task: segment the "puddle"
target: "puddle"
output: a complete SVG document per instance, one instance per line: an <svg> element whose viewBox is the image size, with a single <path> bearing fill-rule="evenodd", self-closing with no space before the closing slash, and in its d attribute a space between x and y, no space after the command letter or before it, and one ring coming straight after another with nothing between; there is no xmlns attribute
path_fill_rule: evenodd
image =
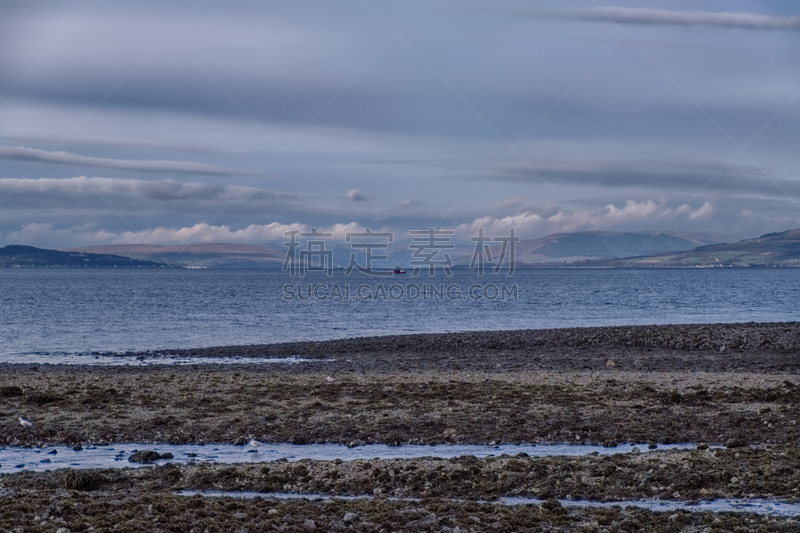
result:
<svg viewBox="0 0 800 533"><path fill-rule="evenodd" d="M749 513L764 515L773 515L791 517L800 515L800 503L789 503L763 499L719 499L711 501L702 501L695 503L691 503L669 500L633 500L613 502L598 502L582 500L559 500L564 507L598 507L609 508L618 506L641 508L656 512L671 512L682 510L693 512L726 512ZM496 503L507 505L541 504L541 500L522 498L500 498Z"/></svg>
<svg viewBox="0 0 800 533"><path fill-rule="evenodd" d="M34 353L6 354L0 356L0 362L15 364L44 364L110 366L149 366L168 365L181 366L188 365L211 364L227 365L232 364L289 364L331 362L335 362L335 359L312 359L295 356L276 358L237 357L206 357L198 356L172 357L168 356L160 357L148 357L113 354L57 353Z"/></svg>
<svg viewBox="0 0 800 533"><path fill-rule="evenodd" d="M292 461L304 459L320 460L391 459L409 459L423 457L447 458L471 455L479 458L484 457L525 453L532 457L560 456L603 455L629 453L636 447L643 453L650 453L646 444L634 445L630 444L608 447L581 445L421 445L391 446L379 444L359 446L352 448L335 444L265 444L254 447L249 445L239 446L229 444L197 445L137 444L133 443L104 446L88 446L80 451L74 451L71 447L59 446L44 448L30 448L10 447L0 448L0 473L17 472L21 470L42 471L64 468L109 468L138 467L142 464L128 462L128 458L134 450L153 450L162 454L171 453L174 458L157 462L162 464L168 462L183 464L203 462L231 463L264 462L285 459ZM659 445L658 450L695 449L694 444L674 444L670 445Z"/></svg>
<svg viewBox="0 0 800 533"><path fill-rule="evenodd" d="M562 506L572 508L595 508L632 507L645 509L656 512L674 512L680 510L692 512L729 512L790 517L800 516L800 503L789 503L763 499L719 499L717 500L692 503L669 500L633 500L609 502L601 502L582 500L559 500ZM373 499L373 496L335 496L316 494L274 493L205 491L182 491L175 494L183 496L225 497L252 499L256 498L286 500L303 500L320 501ZM533 498L506 497L491 501L480 501L476 503L514 506L517 505L539 505L545 501ZM388 501L400 501L419 502L420 498L407 498L387 497ZM448 499L453 502L465 502L469 500Z"/></svg>

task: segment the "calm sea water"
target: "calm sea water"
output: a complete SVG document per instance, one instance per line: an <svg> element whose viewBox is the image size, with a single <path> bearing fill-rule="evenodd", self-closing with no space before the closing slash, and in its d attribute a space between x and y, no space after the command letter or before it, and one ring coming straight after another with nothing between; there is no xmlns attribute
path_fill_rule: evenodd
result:
<svg viewBox="0 0 800 533"><path fill-rule="evenodd" d="M348 277L338 270L331 279L319 273L296 279L281 271L218 271L23 269L1 269L0 280L0 359L29 354L85 354L100 352L312 340L403 333L638 324L789 321L800 319L800 269L532 270L519 270L511 277L486 275L482 279L473 271L453 271L453 278L403 275L375 280L357 272ZM502 298L490 287L486 292L468 289L471 285L517 285L517 298ZM432 294L415 296L425 284L446 288L444 298ZM307 298L309 285L326 299ZM294 290L284 291L286 283L294 284ZM387 294L381 292L376 282L382 282Z"/></svg>

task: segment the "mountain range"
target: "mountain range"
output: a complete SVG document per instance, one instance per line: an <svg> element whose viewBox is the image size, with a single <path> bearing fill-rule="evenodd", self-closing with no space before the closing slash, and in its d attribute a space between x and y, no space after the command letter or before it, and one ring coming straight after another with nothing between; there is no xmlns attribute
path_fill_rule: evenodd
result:
<svg viewBox="0 0 800 533"><path fill-rule="evenodd" d="M727 235L708 232L672 232L668 231L618 232L583 232L553 234L539 239L519 241L514 248L517 265L574 264L587 261L682 252L692 250L700 246L736 242L745 238L738 235ZM261 246L238 244L212 243L171 246L123 245L89 246L65 250L69 252L112 254L139 260L167 263L182 267L221 269L280 269L287 253L280 243L269 243ZM378 269L391 269L398 266L409 269L413 250L405 243L397 240L386 249L375 250L376 254L388 255L388 259L374 262L372 267ZM364 250L352 248L344 243L330 242L327 247L332 253L334 267L347 268L351 255L355 250L357 260L364 265ZM468 267L474 251L474 245L456 244L453 249L447 251L457 267ZM500 257L500 244L490 247L493 257Z"/></svg>
<svg viewBox="0 0 800 533"><path fill-rule="evenodd" d="M553 234L539 239L516 242L515 258L518 267L535 267L546 268L579 267L616 268L742 266L800 266L800 228L745 240L741 236L704 232L583 232ZM287 253L278 243L259 245L211 243L181 246L111 245L90 246L65 250L47 250L21 245L10 245L0 249L0 267L82 267L155 268L169 266L185 268L234 269L281 269ZM406 243L394 242L389 248L374 251L388 256L387 260L372 264L375 269L411 268L412 251ZM343 243L330 243L334 267L345 268L353 251L363 265L364 250L355 250ZM457 244L448 251L456 268L467 268L470 264L475 249L472 245ZM495 260L500 256L501 248L499 244L489 247Z"/></svg>

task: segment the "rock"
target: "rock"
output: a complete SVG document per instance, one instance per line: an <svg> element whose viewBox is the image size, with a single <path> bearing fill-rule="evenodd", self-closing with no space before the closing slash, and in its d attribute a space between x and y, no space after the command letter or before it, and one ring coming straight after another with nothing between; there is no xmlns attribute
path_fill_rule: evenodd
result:
<svg viewBox="0 0 800 533"><path fill-rule="evenodd" d="M79 451L83 450L83 448L81 444L79 443L72 447L73 451Z"/></svg>
<svg viewBox="0 0 800 533"><path fill-rule="evenodd" d="M303 524L304 528L309 529L315 529L316 527L314 520L308 519L306 520L305 520Z"/></svg>
<svg viewBox="0 0 800 533"><path fill-rule="evenodd" d="M343 518L343 521L347 523L354 521L357 517L357 514L353 512L346 512Z"/></svg>
<svg viewBox="0 0 800 533"><path fill-rule="evenodd" d="M640 453L640 449L638 447L634 447L631 449L631 453L635 455Z"/></svg>
<svg viewBox="0 0 800 533"><path fill-rule="evenodd" d="M657 449L658 447L657 443L653 442L650 442L648 445L648 449L654 450L652 449Z"/></svg>
<svg viewBox="0 0 800 533"><path fill-rule="evenodd" d="M706 450L708 449L708 445L706 443L702 442L697 445L697 450Z"/></svg>
<svg viewBox="0 0 800 533"><path fill-rule="evenodd" d="M7 386L3 387L0 387L0 397L11 397L22 396L23 392L21 388L17 386Z"/></svg>
<svg viewBox="0 0 800 533"><path fill-rule="evenodd" d="M611 358L608 358L606 362L606 367L616 367L618 363L617 362L615 359Z"/></svg>
<svg viewBox="0 0 800 533"><path fill-rule="evenodd" d="M273 508L272 508L267 512L268 516L275 516L279 514L279 512L277 509Z"/></svg>
<svg viewBox="0 0 800 533"><path fill-rule="evenodd" d="M56 533L71 533L70 529L69 529L65 527L61 527L63 528L58 528L56 531Z"/></svg>
<svg viewBox="0 0 800 533"><path fill-rule="evenodd" d="M53 455L57 454L58 453L56 449L54 449L49 452L47 452L48 454Z"/></svg>
<svg viewBox="0 0 800 533"><path fill-rule="evenodd" d="M92 471L68 470L63 475L63 487L67 489L83 491L93 491L97 490L106 484L109 480L103 475Z"/></svg>
<svg viewBox="0 0 800 533"><path fill-rule="evenodd" d="M150 450L137 450L129 456L128 461L135 463L151 463L163 459L170 459L174 456L170 453L161 454L156 451Z"/></svg>
<svg viewBox="0 0 800 533"><path fill-rule="evenodd" d="M548 510L562 509L561 503L556 499L552 498L548 498L547 500L540 504L541 508Z"/></svg>

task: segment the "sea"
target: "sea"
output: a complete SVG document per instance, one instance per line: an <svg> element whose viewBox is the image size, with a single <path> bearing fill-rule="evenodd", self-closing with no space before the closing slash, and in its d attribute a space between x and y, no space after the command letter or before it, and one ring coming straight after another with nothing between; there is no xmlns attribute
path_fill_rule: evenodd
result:
<svg viewBox="0 0 800 533"><path fill-rule="evenodd" d="M302 276L274 270L189 270L32 268L28 269L0 269L0 362L55 361L66 355L89 362L99 354L134 352L161 349L271 343L410 333L649 324L800 321L800 269L779 268L615 269L517 269L513 274L454 270L450 276L438 269L432 278L425 273L371 275L361 272L307 272Z"/></svg>

